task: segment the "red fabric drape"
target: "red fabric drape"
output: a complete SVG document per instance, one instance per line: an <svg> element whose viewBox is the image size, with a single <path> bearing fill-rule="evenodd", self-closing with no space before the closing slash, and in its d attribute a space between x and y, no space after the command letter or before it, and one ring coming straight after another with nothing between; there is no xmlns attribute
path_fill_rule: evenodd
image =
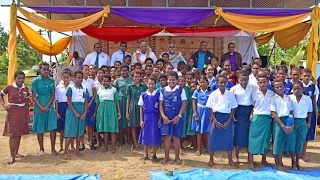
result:
<svg viewBox="0 0 320 180"><path fill-rule="evenodd" d="M166 28L166 31L170 33L196 33L211 32L215 32L228 31L239 30L238 28L232 27L213 27L211 28Z"/></svg>
<svg viewBox="0 0 320 180"><path fill-rule="evenodd" d="M158 33L162 31L163 28L154 28L134 27L104 27L100 28L96 27L92 27L88 26L80 30L82 31L89 36L99 39L117 42L124 41L132 41L151 36Z"/></svg>

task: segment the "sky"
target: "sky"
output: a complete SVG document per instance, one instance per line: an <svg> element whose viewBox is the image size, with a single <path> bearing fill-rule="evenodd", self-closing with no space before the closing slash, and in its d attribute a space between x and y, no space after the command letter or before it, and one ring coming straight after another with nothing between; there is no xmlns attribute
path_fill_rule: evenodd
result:
<svg viewBox="0 0 320 180"><path fill-rule="evenodd" d="M4 31L9 32L10 24L10 7L0 7L0 18L1 26L4 27ZM54 32L52 32L52 42L53 44L60 39L67 36ZM22 21L32 28L37 31L40 29L44 30L43 29L31 23L24 21ZM1 0L0 3L2 5L10 5L12 2L12 0ZM48 56L44 55L43 58L44 61L49 62L50 60L50 56ZM47 33L45 31L42 36L47 40L49 41ZM18 16L23 17L24 17L19 11L18 12ZM71 35L71 32L64 32L67 34ZM56 58L52 57L52 60L55 61L55 59ZM27 9L30 11L33 11L29 9ZM18 33L18 30L17 31Z"/></svg>

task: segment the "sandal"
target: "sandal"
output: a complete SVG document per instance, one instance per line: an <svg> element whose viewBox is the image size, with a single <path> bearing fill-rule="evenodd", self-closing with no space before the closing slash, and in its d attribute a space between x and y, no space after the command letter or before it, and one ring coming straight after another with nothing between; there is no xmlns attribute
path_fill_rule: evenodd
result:
<svg viewBox="0 0 320 180"><path fill-rule="evenodd" d="M141 158L141 160L148 160L148 159L147 155L143 155Z"/></svg>
<svg viewBox="0 0 320 180"><path fill-rule="evenodd" d="M195 154L195 155L200 156L201 154L201 152L200 151L196 151Z"/></svg>
<svg viewBox="0 0 320 180"><path fill-rule="evenodd" d="M84 151L85 147L83 143L81 145L80 143L79 150L80 151Z"/></svg>
<svg viewBox="0 0 320 180"><path fill-rule="evenodd" d="M155 163L158 162L158 158L155 156L153 156L151 160L154 164Z"/></svg>

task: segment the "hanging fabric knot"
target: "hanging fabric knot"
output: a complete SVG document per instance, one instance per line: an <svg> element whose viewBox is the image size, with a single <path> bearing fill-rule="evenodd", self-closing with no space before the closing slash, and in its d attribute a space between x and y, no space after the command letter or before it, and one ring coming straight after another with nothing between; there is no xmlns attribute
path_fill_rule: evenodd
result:
<svg viewBox="0 0 320 180"><path fill-rule="evenodd" d="M109 5L105 7L104 6L103 13L100 25L99 24L99 28L101 28L103 26L105 17L108 17L108 15L110 12L110 6Z"/></svg>
<svg viewBox="0 0 320 180"><path fill-rule="evenodd" d="M220 7L215 7L214 5L215 11L214 10L215 14L216 16L217 14L217 17L214 22L214 26L216 26L219 19L220 19L221 15L223 12L222 8Z"/></svg>

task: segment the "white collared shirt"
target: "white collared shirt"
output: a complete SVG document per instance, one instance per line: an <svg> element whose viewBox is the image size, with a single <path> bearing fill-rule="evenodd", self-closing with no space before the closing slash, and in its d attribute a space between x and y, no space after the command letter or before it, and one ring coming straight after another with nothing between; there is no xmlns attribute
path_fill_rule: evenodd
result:
<svg viewBox="0 0 320 180"><path fill-rule="evenodd" d="M182 73L181 72L176 69L178 68L175 68L172 70L178 74L178 76L182 76Z"/></svg>
<svg viewBox="0 0 320 180"><path fill-rule="evenodd" d="M147 57L148 51L151 51L149 52L149 56L153 61L153 63L154 65L157 60L157 58L153 51L148 50L144 55L140 50L140 53L136 55L139 56L140 63L144 64ZM133 61L132 62L133 64L138 63L138 60L133 57Z"/></svg>
<svg viewBox="0 0 320 180"><path fill-rule="evenodd" d="M142 95L140 95L138 103L139 106L143 106L144 105L144 101L143 100ZM154 96L157 92L155 89L151 94L148 89L146 92L146 94L150 96Z"/></svg>
<svg viewBox="0 0 320 180"><path fill-rule="evenodd" d="M258 89L252 93L253 106L254 106L253 110L253 114L262 115L270 115L271 113L270 106L271 102L271 98L273 97L275 93L272 91L267 89L266 95L265 96L261 93L259 89Z"/></svg>
<svg viewBox="0 0 320 180"><path fill-rule="evenodd" d="M112 54L111 60L111 64L109 65L114 66L114 63L117 61L121 61L119 62L123 63L124 58L126 55L130 55L130 56L132 55L128 52L124 52L124 53L123 55L123 51L120 50L116 51Z"/></svg>
<svg viewBox="0 0 320 180"><path fill-rule="evenodd" d="M284 94L283 98L278 95L279 94L274 94L274 95L271 99L271 101L270 110L277 113L278 117L282 117L289 116L290 112L291 110L292 112L293 108L292 102L289 96Z"/></svg>
<svg viewBox="0 0 320 180"><path fill-rule="evenodd" d="M110 100L114 101L115 94L117 91L118 90L114 87L110 85L108 88L106 88L102 87L98 89L97 96L99 97L99 101L106 100Z"/></svg>
<svg viewBox="0 0 320 180"><path fill-rule="evenodd" d="M302 94L302 96L300 100L300 102L297 102L296 96L293 94L289 95L289 96L292 102L293 106L293 110L294 118L307 118L309 112L313 112L312 102L310 97Z"/></svg>
<svg viewBox="0 0 320 180"><path fill-rule="evenodd" d="M60 84L56 87L55 96L56 101L60 102L58 103L63 102L67 102L67 98L66 94L68 86L66 87L65 88L64 84Z"/></svg>
<svg viewBox="0 0 320 180"><path fill-rule="evenodd" d="M307 85L302 82L304 81L301 81L303 85L303 87L308 87L313 84L315 84L311 81L309 81L309 83ZM314 95L319 95L319 89L317 85L315 85L315 90Z"/></svg>
<svg viewBox="0 0 320 180"><path fill-rule="evenodd" d="M218 89L217 89L211 93L206 104L207 107L212 109L213 112L228 113L230 113L232 109L236 108L238 106L235 98L234 94L229 91L230 90L225 90L224 94L222 95L221 91Z"/></svg>
<svg viewBox="0 0 320 180"><path fill-rule="evenodd" d="M18 103L20 104L16 103L12 103L8 102L8 105L14 106L12 105L21 107L25 106L25 103ZM22 86L20 88L17 86L15 82L13 82L12 85L13 87L19 89L19 93L23 88L24 90L25 86L23 83ZM3 91L2 89L1 94L5 95L5 93ZM26 98L27 96L26 92L23 92L25 96Z"/></svg>
<svg viewBox="0 0 320 180"><path fill-rule="evenodd" d="M95 87L97 91L103 86L98 80L95 80L94 83L94 87Z"/></svg>
<svg viewBox="0 0 320 180"><path fill-rule="evenodd" d="M84 86L82 86L82 88L77 87L75 84L72 84L67 87L70 88L71 88L72 92L71 102L79 102L84 103L86 98L85 99L84 95L87 94L87 88Z"/></svg>
<svg viewBox="0 0 320 180"><path fill-rule="evenodd" d="M172 89L168 86L167 85L164 89L166 90L164 91L172 92L178 89L179 88L181 87L178 85L177 85ZM184 89L182 89L182 92L180 98L181 96L181 101L187 100L186 93ZM159 98L162 102L164 100L163 97L163 95L161 91L160 92L160 98Z"/></svg>
<svg viewBox="0 0 320 180"><path fill-rule="evenodd" d="M247 84L247 86L245 90L240 84L238 84L234 86L230 89L230 93L231 92L234 94L238 105L247 106L249 106L253 104L252 98L252 94L255 90L256 92L256 87L251 84Z"/></svg>
<svg viewBox="0 0 320 180"><path fill-rule="evenodd" d="M93 88L95 88L94 81L92 79L88 78L87 80L83 79L82 86L86 87L89 93L89 97L92 97L93 95Z"/></svg>
<svg viewBox="0 0 320 180"><path fill-rule="evenodd" d="M111 63L110 58L106 53L102 52L100 53L99 54L99 67L96 68L100 68L103 64L104 65L110 66ZM93 52L87 55L83 64L84 65L95 65L95 60L96 62L97 53L95 52Z"/></svg>
<svg viewBox="0 0 320 180"><path fill-rule="evenodd" d="M249 76L249 84L251 84L257 87L258 86L258 82L255 76L251 73Z"/></svg>

